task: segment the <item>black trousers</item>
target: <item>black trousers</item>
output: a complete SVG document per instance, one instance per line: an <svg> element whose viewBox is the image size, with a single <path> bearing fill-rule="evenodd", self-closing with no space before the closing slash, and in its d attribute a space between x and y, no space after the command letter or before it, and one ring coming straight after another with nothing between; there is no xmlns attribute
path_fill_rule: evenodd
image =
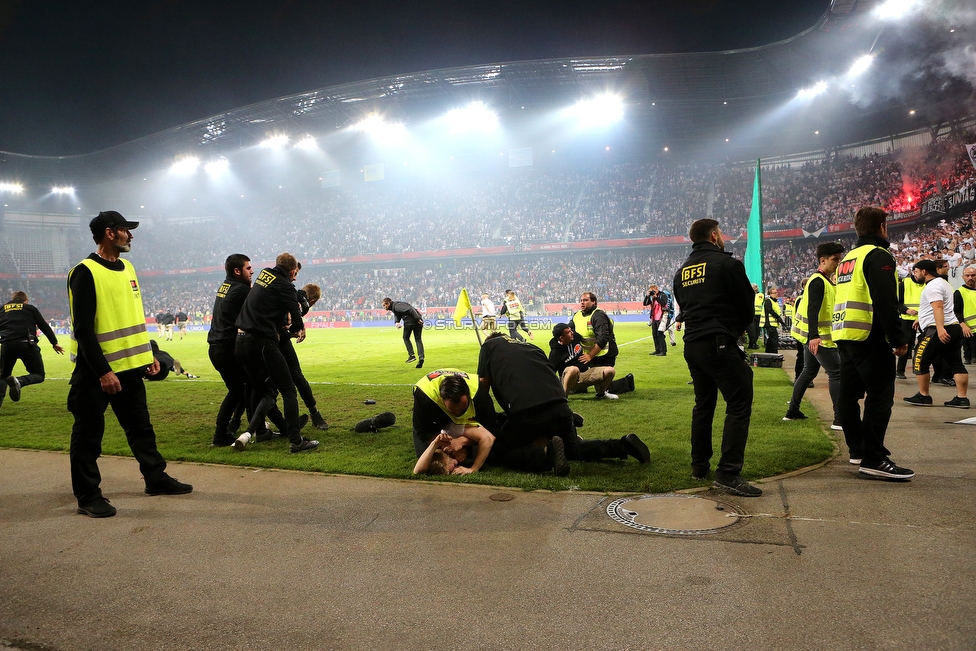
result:
<svg viewBox="0 0 976 651"><path fill-rule="evenodd" d="M209 357L214 367L220 375L228 391L218 410L215 426L215 439L229 437L229 425L234 418L239 419L245 409L247 402L246 372L236 357L233 344L210 344L209 349Z"/></svg>
<svg viewBox="0 0 976 651"><path fill-rule="evenodd" d="M916 320L911 320L901 319L901 327L906 341L910 342L908 350L905 355L897 358L897 363L896 372L900 375L904 375L909 362L913 359L919 333L913 326Z"/></svg>
<svg viewBox="0 0 976 651"><path fill-rule="evenodd" d="M748 348L753 349L758 347L758 342L760 335L760 325L759 321L760 319L759 315L755 315L754 320L747 325L746 331L748 338Z"/></svg>
<svg viewBox="0 0 976 651"><path fill-rule="evenodd" d="M511 338L521 341L525 341L525 340L518 331L520 329L528 333L529 330L524 320L513 320L510 318L507 323L507 327Z"/></svg>
<svg viewBox="0 0 976 651"><path fill-rule="evenodd" d="M962 345L962 355L965 363L969 364L976 360L976 335L969 337L964 337Z"/></svg>
<svg viewBox="0 0 976 651"><path fill-rule="evenodd" d="M500 428L492 452L492 461L513 469L532 472L541 472L552 469L547 459L544 445L555 436L559 436L564 440L566 456L568 460L593 461L608 458L627 458L621 440L583 440L578 437L573 419L572 411L567 402L555 402L513 414L509 414Z"/></svg>
<svg viewBox="0 0 976 651"><path fill-rule="evenodd" d="M665 332L659 330L661 319L654 320L652 319L651 323L654 345L656 354L667 354L667 345Z"/></svg>
<svg viewBox="0 0 976 651"><path fill-rule="evenodd" d="M123 431L147 485L159 482L165 474L166 462L157 449L156 436L150 421L142 370L132 370L117 374L122 390L117 394L108 394L103 391L97 378L87 378L77 374L72 377L66 406L74 417L70 443L70 469L73 492L81 505L102 495L100 488L101 476L97 465L104 433L106 407L110 405Z"/></svg>
<svg viewBox="0 0 976 651"><path fill-rule="evenodd" d="M45 375L43 362L39 346L36 342L20 341L11 341L0 344L0 382L4 382L0 395L0 405L7 388L4 380L12 374L15 365L18 360L22 361L28 374L18 377L21 387L33 384L38 384L44 381Z"/></svg>
<svg viewBox="0 0 976 651"><path fill-rule="evenodd" d="M778 353L779 339L779 334L778 327L772 326L765 326L766 343L765 344L765 353L771 353L775 354Z"/></svg>
<svg viewBox="0 0 976 651"><path fill-rule="evenodd" d="M692 470L697 475L704 476L709 469L713 453L712 426L719 390L726 402L726 416L724 424L720 459L715 472L717 479L728 479L741 474L751 417L753 397L753 371L746 362L745 354L730 337L719 336L685 343L684 355L692 378L695 394L691 431Z"/></svg>
<svg viewBox="0 0 976 651"><path fill-rule="evenodd" d="M864 464L874 464L888 457L890 453L883 444L892 409L894 394L895 359L891 348L882 336L864 342L842 341L837 342L840 355L840 381L837 402L837 414L844 431L846 441L852 458L861 458ZM863 415L858 403L863 397L864 401Z"/></svg>
<svg viewBox="0 0 976 651"><path fill-rule="evenodd" d="M309 411L316 412L316 400L309 384L303 373L298 356L291 338L287 336L282 336L280 343L280 350L286 362L298 392Z"/></svg>
<svg viewBox="0 0 976 651"><path fill-rule="evenodd" d="M276 404L276 392L280 392L284 409L285 427L282 432L294 444L301 443L302 437L300 433L297 391L287 364L281 353L277 338L267 338L244 333L238 336L235 351L236 357L246 371L250 385L254 387L252 397L259 398L247 430L253 434L264 427L264 419Z"/></svg>
<svg viewBox="0 0 976 651"><path fill-rule="evenodd" d="M410 337L412 333L417 346L417 354L420 360L424 360L424 348L422 340L423 324L418 322L412 322L404 321L402 327L404 344L410 357L414 357L414 349L411 343Z"/></svg>

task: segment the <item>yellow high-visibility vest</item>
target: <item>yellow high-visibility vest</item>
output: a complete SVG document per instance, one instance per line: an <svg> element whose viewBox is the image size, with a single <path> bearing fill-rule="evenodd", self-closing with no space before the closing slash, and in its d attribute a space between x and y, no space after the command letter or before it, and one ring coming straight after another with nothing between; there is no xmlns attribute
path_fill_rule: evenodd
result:
<svg viewBox="0 0 976 651"><path fill-rule="evenodd" d="M976 328L976 289L970 289L965 284L959 287L959 291L963 301L963 317L962 322L971 328Z"/></svg>
<svg viewBox="0 0 976 651"><path fill-rule="evenodd" d="M907 308L915 310L917 314L900 314L900 319L911 321L917 320L921 294L924 287L924 283L920 284L916 283L912 278L908 277L901 281L903 288L903 303Z"/></svg>
<svg viewBox="0 0 976 651"><path fill-rule="evenodd" d="M832 317L832 341L865 341L869 337L873 322L873 302L863 269L863 263L866 256L875 249L882 248L870 243L851 250L838 266L835 299ZM895 283L897 283L897 271L893 271Z"/></svg>
<svg viewBox="0 0 976 651"><path fill-rule="evenodd" d="M133 266L126 259L120 259L125 267L122 271L113 271L88 258L78 263L89 269L93 277L96 299L96 308L94 324L95 332L100 348L111 369L114 373L150 366L154 361L146 325L140 286ZM77 362L78 344L72 332L69 344L69 356L72 363ZM69 273L69 302L72 312L71 317L74 322L73 297L70 288L70 278L77 266Z"/></svg>
<svg viewBox="0 0 976 651"><path fill-rule="evenodd" d="M761 293L757 293L755 296L755 316L762 316L763 304L765 299L765 295Z"/></svg>
<svg viewBox="0 0 976 651"><path fill-rule="evenodd" d="M596 344L597 340L596 334L592 327L590 320L590 316L594 313L592 311L589 316L582 315L582 311L578 311L573 317L573 330L581 335L584 351L588 354ZM610 347L608 342L606 346L597 354L597 357L606 355Z"/></svg>
<svg viewBox="0 0 976 651"><path fill-rule="evenodd" d="M421 378L415 385L419 389L440 407L443 412L456 424L473 425L480 425L474 420L475 412L474 399L479 387L478 379L463 371L451 368L446 368L433 371ZM444 379L450 376L460 376L468 386L470 397L467 409L461 416L456 416L449 411L440 395L440 386Z"/></svg>
<svg viewBox="0 0 976 651"><path fill-rule="evenodd" d="M806 325L807 321L803 305L805 295L803 293L795 299L794 305L795 317L793 320L790 331L792 337L797 341L803 344L808 343L808 335Z"/></svg>
<svg viewBox="0 0 976 651"><path fill-rule="evenodd" d="M799 327L800 337L794 334L795 338L803 343L808 343L811 333L815 331L816 335L821 339L821 346L829 348L837 348L832 339L832 317L835 300L836 290L835 286L820 274L816 273L809 277L804 286L804 296L808 295L810 283L819 276L824 281L824 298L817 316L818 321L815 328L811 328L807 318L807 310L798 311L795 321L800 323ZM797 326L794 326L793 332L797 333Z"/></svg>

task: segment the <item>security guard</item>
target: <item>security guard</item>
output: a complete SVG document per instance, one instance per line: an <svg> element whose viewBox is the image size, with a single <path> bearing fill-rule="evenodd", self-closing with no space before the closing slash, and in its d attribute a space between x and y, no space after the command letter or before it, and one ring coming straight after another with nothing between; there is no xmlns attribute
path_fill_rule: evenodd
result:
<svg viewBox="0 0 976 651"><path fill-rule="evenodd" d="M914 475L913 471L899 467L891 461L884 441L893 403L895 366L893 356L905 355L908 348L897 311L897 274L895 261L888 250L886 211L877 207L863 207L855 213L854 224L858 239L853 248L838 266L835 302L832 317L832 338L837 343L840 356L840 379L837 404L837 411L853 463L859 463L859 474L894 481L909 481ZM864 397L864 410L862 416L858 401Z"/></svg>
<svg viewBox="0 0 976 651"><path fill-rule="evenodd" d="M529 334L530 339L534 339L534 336L525 323L525 314L524 309L516 293L511 289L506 289L500 316L508 315L508 325L509 335L511 338L524 341L524 339L518 331L520 329Z"/></svg>
<svg viewBox="0 0 976 651"><path fill-rule="evenodd" d="M11 300L2 306L0 313L0 378L5 382L0 388L0 406L3 402L9 386L11 400L15 402L20 400L22 387L32 384L38 384L44 381L45 375L43 362L37 340L37 329L40 328L58 354L64 354L64 349L60 346L54 333L37 308L29 304L27 294L21 290L13 293ZM18 377L10 375L18 359L22 361L28 374Z"/></svg>
<svg viewBox="0 0 976 651"><path fill-rule="evenodd" d="M253 271L250 258L243 254L235 253L225 259L225 278L217 290L212 312L211 326L208 333L209 357L225 384L227 393L218 409L212 446L223 447L232 445L237 436L237 430L247 402L246 373L235 355L235 346L238 335L236 321L250 290Z"/></svg>
<svg viewBox="0 0 976 651"><path fill-rule="evenodd" d="M581 335L583 342L584 352L579 361L592 367L599 366L614 366L618 351L614 333L612 320L603 310L599 309L596 295L591 292L584 292L580 299L580 310L573 317L573 330Z"/></svg>
<svg viewBox="0 0 976 651"><path fill-rule="evenodd" d="M147 407L144 372L158 372L159 364L152 355L139 283L133 266L119 256L131 249L132 233L139 223L127 221L119 212L105 211L90 221L90 229L98 249L69 271L67 282L72 329L69 351L74 367L69 384L67 405L74 418L70 444L70 463L73 492L78 501L78 512L95 518L114 516L117 511L102 494L100 487L101 478L97 464L104 432L104 411L111 405L145 480L145 492L150 495L190 493L193 486L178 481L165 473L166 462L157 449L156 438Z"/></svg>
<svg viewBox="0 0 976 651"><path fill-rule="evenodd" d="M921 279L921 273L916 264L908 276L899 282L899 302L898 309L905 340L909 343L909 348L906 354L898 358L896 370L896 379L907 379L905 373L908 363L912 357L912 352L918 333L917 321L920 297L925 284Z"/></svg>
<svg viewBox="0 0 976 651"><path fill-rule="evenodd" d="M235 355L247 373L248 380L255 388L254 396L261 396L258 404L254 407L248 429L232 444L236 450L243 450L262 425L267 414L275 404L277 391L281 394L288 438L290 442L290 452L295 453L313 450L318 447L319 442L302 437L296 386L279 347L279 327L290 314L291 324L288 329L300 343L306 336L296 290L292 282L298 273L298 261L292 254L285 252L277 256L275 267L263 269L250 290L236 322L240 331L235 348Z"/></svg>
<svg viewBox="0 0 976 651"><path fill-rule="evenodd" d="M764 294L760 292L757 284L753 283L751 286L754 293L753 297L754 305L754 318L747 328L748 340L748 349L758 349L758 343L761 332L761 320L765 298Z"/></svg>
<svg viewBox="0 0 976 651"><path fill-rule="evenodd" d="M693 382L695 397L691 435L692 477L699 480L706 480L713 452L712 424L719 390L727 404L720 459L716 469L714 486L736 495L755 497L762 494L761 489L750 484L741 477L753 401L752 371L736 341L755 319L754 299L755 293L746 276L744 265L724 250L724 239L717 221L710 219L699 219L691 225L689 237L693 243L692 252L675 276L673 283L675 297L681 310L678 320L685 323L684 354Z"/></svg>
<svg viewBox="0 0 976 651"><path fill-rule="evenodd" d="M969 364L973 363L976 358L976 339L973 335L976 330L976 266L966 266L963 272L964 283L953 293L954 303L954 311L961 325L964 334L963 347L963 355L964 363Z"/></svg>
<svg viewBox="0 0 976 651"><path fill-rule="evenodd" d="M772 287L763 302L762 324L766 336L765 353L778 353L779 337L779 329L783 324L783 320L778 301L778 290Z"/></svg>

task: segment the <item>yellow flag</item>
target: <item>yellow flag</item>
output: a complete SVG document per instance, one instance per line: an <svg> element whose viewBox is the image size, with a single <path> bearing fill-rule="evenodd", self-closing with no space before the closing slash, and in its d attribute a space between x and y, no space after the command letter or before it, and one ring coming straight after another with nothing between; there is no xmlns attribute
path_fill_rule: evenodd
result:
<svg viewBox="0 0 976 651"><path fill-rule="evenodd" d="M457 326L461 326L461 319L467 315L471 309L471 304L466 287L461 289L453 316L454 321Z"/></svg>

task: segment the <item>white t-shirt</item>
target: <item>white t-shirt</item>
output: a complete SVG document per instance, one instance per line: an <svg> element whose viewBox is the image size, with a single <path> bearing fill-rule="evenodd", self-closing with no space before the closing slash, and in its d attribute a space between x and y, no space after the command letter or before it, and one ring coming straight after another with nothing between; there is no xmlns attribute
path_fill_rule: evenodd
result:
<svg viewBox="0 0 976 651"><path fill-rule="evenodd" d="M481 302L482 308L482 316L496 316L496 309L494 304L491 300L487 298L483 298Z"/></svg>
<svg viewBox="0 0 976 651"><path fill-rule="evenodd" d="M943 301L944 325L959 323L954 311L953 290L950 284L941 277L937 277L926 284L921 293L918 318L919 328L923 330L936 324L931 303L935 301Z"/></svg>

